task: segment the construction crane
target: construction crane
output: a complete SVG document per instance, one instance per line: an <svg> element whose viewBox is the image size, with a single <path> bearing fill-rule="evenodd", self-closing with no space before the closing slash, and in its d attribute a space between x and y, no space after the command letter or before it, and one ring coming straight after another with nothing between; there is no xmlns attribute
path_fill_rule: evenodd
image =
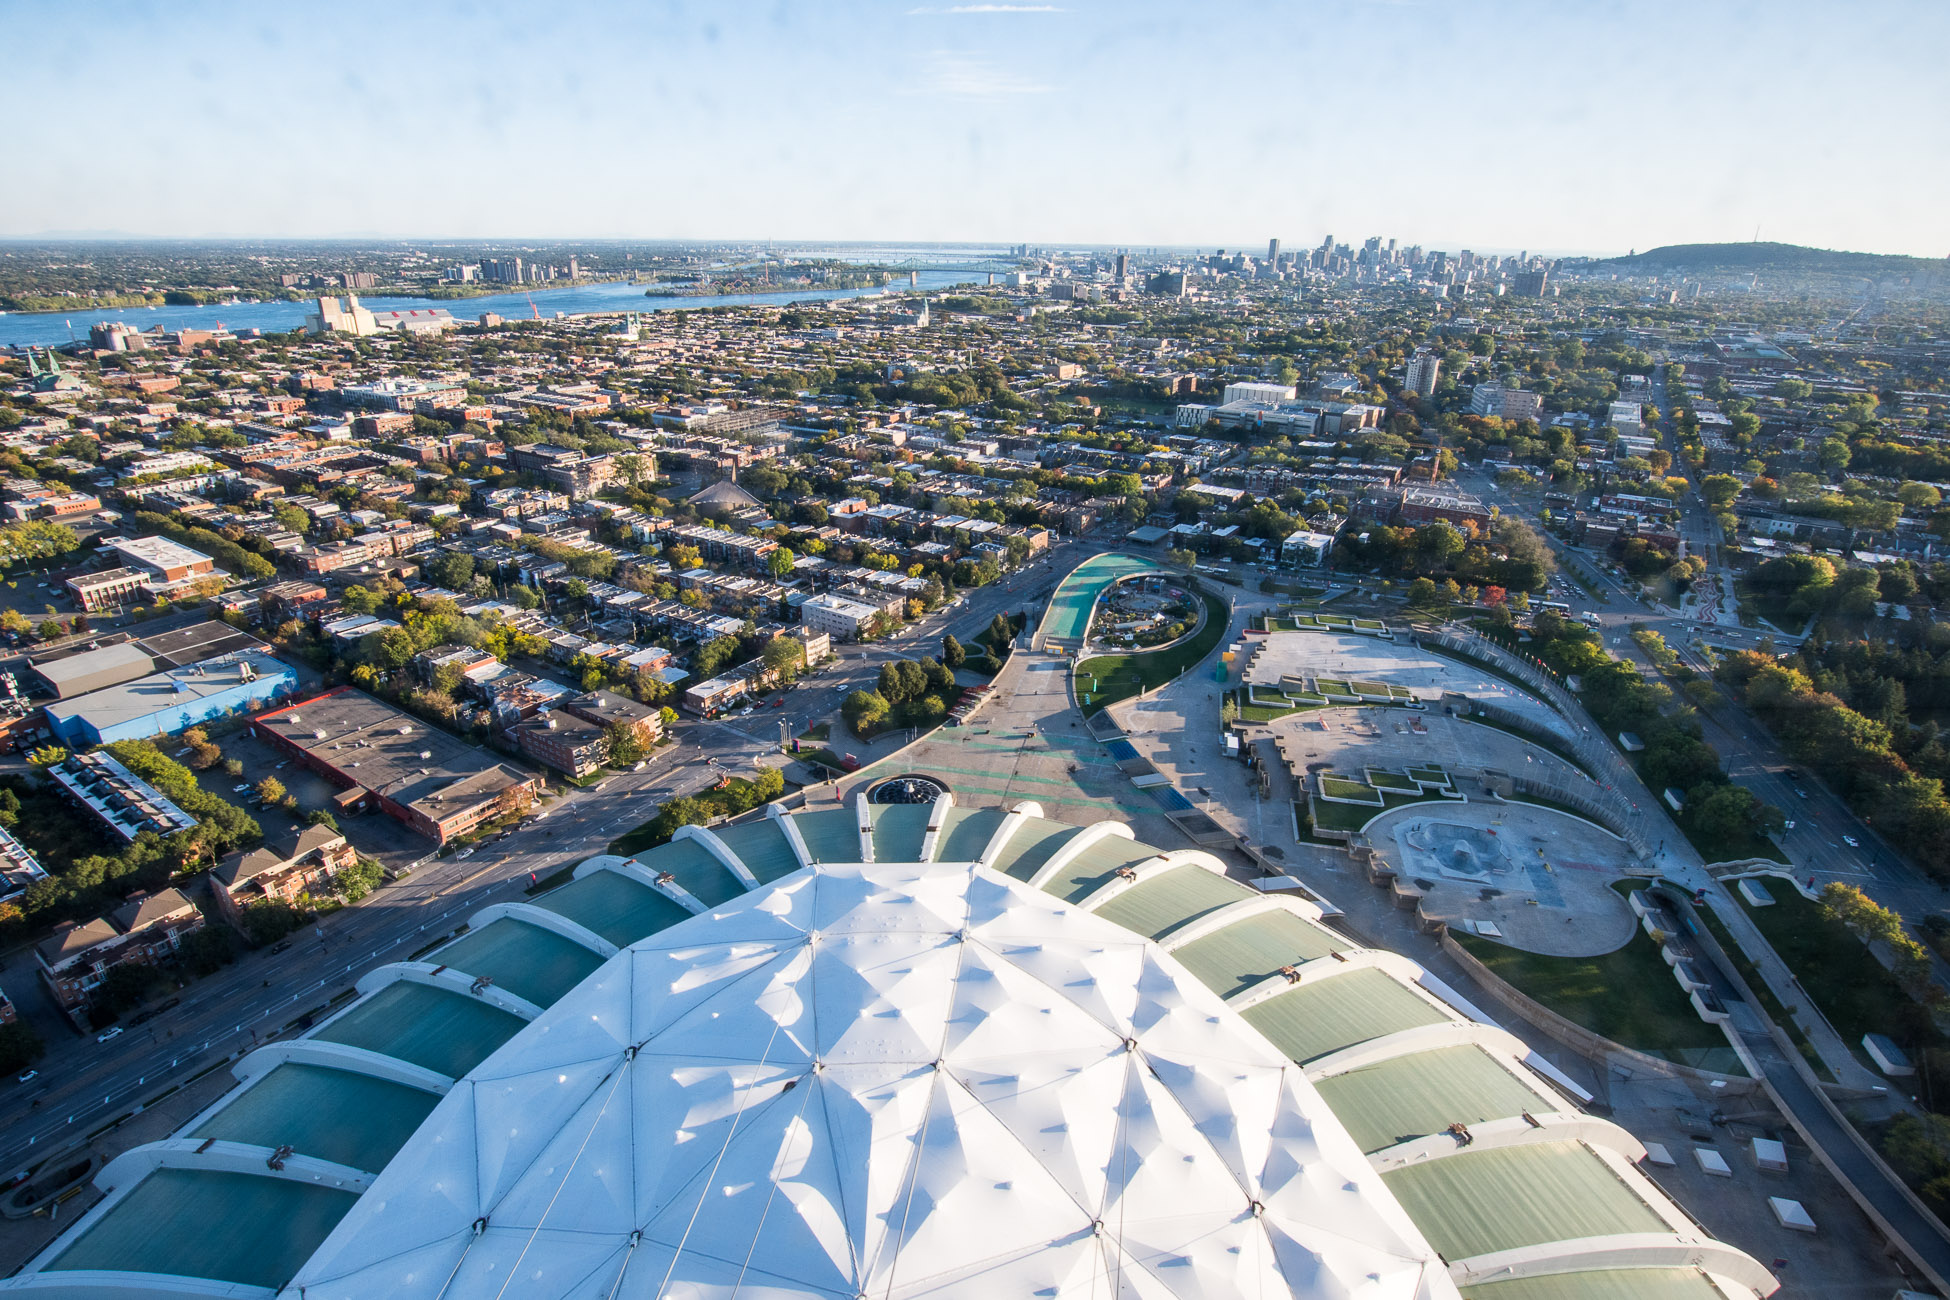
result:
<svg viewBox="0 0 1950 1300"><path fill-rule="evenodd" d="M524 295L531 309L532 318L537 321L541 320L538 308L534 302L531 294L525 292Z"/></svg>

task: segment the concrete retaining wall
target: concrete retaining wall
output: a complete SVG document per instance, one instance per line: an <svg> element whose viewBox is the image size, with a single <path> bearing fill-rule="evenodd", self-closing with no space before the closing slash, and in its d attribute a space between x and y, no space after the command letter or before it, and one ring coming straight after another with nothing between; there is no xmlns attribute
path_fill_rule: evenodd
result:
<svg viewBox="0 0 1950 1300"><path fill-rule="evenodd" d="M1618 1061L1636 1070L1672 1078L1720 1084L1724 1095L1746 1095L1760 1088L1758 1080L1694 1068L1643 1053L1609 1040L1565 1018L1522 993L1491 970L1454 939L1445 926L1439 938L1443 951L1468 973L1489 996L1509 1012L1584 1055Z"/></svg>

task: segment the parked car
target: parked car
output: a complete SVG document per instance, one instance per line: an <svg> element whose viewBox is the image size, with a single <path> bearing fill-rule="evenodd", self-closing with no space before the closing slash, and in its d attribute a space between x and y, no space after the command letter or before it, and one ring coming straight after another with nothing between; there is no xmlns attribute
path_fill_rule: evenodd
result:
<svg viewBox="0 0 1950 1300"><path fill-rule="evenodd" d="M247 782L238 784L233 787L233 793L243 793L251 788L250 784Z"/></svg>

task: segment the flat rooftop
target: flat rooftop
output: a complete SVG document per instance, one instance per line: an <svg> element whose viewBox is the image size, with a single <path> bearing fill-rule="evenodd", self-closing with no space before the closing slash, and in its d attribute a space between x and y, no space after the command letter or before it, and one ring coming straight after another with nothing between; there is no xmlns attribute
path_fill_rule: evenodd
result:
<svg viewBox="0 0 1950 1300"><path fill-rule="evenodd" d="M232 691L254 680L296 677L290 668L267 652L247 651L183 667L177 667L45 706L49 718L61 727L78 718L99 732Z"/></svg>
<svg viewBox="0 0 1950 1300"><path fill-rule="evenodd" d="M341 688L257 717L256 725L319 759L354 783L437 821L501 793L511 785L531 779L529 774L497 760L453 736L353 688Z"/></svg>

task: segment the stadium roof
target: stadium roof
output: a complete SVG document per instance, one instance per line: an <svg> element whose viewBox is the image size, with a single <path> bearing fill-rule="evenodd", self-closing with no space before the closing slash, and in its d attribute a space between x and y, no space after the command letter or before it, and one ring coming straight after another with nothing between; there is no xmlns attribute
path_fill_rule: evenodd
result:
<svg viewBox="0 0 1950 1300"><path fill-rule="evenodd" d="M1307 904L1228 880L1210 854L1137 844L1122 824L1062 825L1035 807L960 809L949 796L933 804L828 808L697 829L636 859L593 857L555 891L482 909L452 944L366 975L357 999L299 1038L258 1048L234 1067L243 1083L171 1139L125 1152L96 1178L108 1194L0 1293L331 1297L658 1297L1175 1296L1498 1297L1541 1294L1752 1299L1776 1284L1752 1258L1711 1238L1637 1168L1645 1149L1619 1127L1582 1112L1577 1086L1407 958L1354 946Z"/></svg>

